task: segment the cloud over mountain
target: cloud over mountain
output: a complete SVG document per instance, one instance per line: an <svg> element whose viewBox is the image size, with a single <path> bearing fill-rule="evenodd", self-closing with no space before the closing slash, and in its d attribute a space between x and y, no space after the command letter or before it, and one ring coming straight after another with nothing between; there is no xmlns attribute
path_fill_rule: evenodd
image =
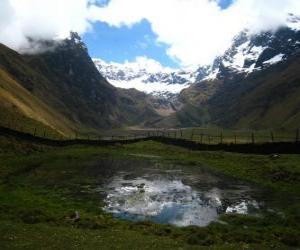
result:
<svg viewBox="0 0 300 250"><path fill-rule="evenodd" d="M93 19L104 21L113 26L132 25L144 19L148 20L151 24L153 30L158 36L158 40L166 43L170 45L168 52L169 55L179 60L184 65L199 64L205 64L211 62L218 54L223 53L225 49L229 46L234 36L240 31L245 28L249 28L255 33L265 29L275 29L285 22L287 13L292 12L295 14L300 14L300 2L297 0L236 0L227 8L222 10L217 1L205 0L132 0L128 1L120 0L111 0L109 4L103 8L92 7L91 11Z"/></svg>
<svg viewBox="0 0 300 250"><path fill-rule="evenodd" d="M291 12L300 16L300 0L235 0L227 9L222 9L219 5L219 0L112 0L108 1L98 0L6 0L0 0L0 42L5 44L15 49L19 49L28 46L28 37L45 39L66 37L71 29L82 34L91 29L93 22L101 21L117 27L125 25L129 27L143 20L147 20L151 24L151 28L158 38L158 42L163 42L169 45L168 55L177 60L184 66L210 63L218 55L222 53L230 45L233 38L238 32L245 28L249 28L254 34L265 29L275 29L285 22L287 13Z"/></svg>
<svg viewBox="0 0 300 250"><path fill-rule="evenodd" d="M85 32L90 28L89 17L89 9L87 4L87 0L24 0L0 0L0 42L5 44L14 49L20 50L29 47L28 38L39 39L47 39L66 38L71 30L81 33Z"/></svg>

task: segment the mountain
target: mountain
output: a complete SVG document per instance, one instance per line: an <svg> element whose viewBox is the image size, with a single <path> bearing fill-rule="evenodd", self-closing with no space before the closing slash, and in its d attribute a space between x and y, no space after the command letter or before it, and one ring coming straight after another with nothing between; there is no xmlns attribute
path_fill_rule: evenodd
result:
<svg viewBox="0 0 300 250"><path fill-rule="evenodd" d="M182 89L187 88L190 84L195 82L196 78L196 71L191 69L189 70L177 70L163 67L160 63L150 59L146 59L142 57L138 57L136 61L131 63L129 62L123 64L117 63L108 63L100 59L93 59L94 63L101 74L114 86L122 88L135 88L140 91L159 97L165 97L167 98L176 96Z"/></svg>
<svg viewBox="0 0 300 250"><path fill-rule="evenodd" d="M245 30L238 35L234 40L230 48L221 56L217 57L211 65L199 66L197 70L193 69L188 69L176 70L162 67L159 63L153 60L137 58L137 62L120 64L121 63L108 63L100 59L93 59L96 66L99 71L112 85L122 88L135 88L139 90L153 95L167 98L178 95L180 92L196 82L218 79L246 76L255 71L264 70L272 65L285 60L295 52L300 46L298 35L296 31L300 29L300 18L291 14L288 17L287 26L280 29L275 35L273 31L264 32L257 34L252 34L249 30Z"/></svg>
<svg viewBox="0 0 300 250"><path fill-rule="evenodd" d="M300 18L290 14L288 18L287 26L282 27L274 33L273 31L268 31L257 34L253 34L248 30L241 32L234 40L231 47L221 56L217 58L208 70L209 75L202 78L201 80L216 79L214 78L222 79L227 77L232 77L237 74L245 76L255 71L264 70L272 65L288 59L291 56L300 48L299 34L300 26Z"/></svg>
<svg viewBox="0 0 300 250"><path fill-rule="evenodd" d="M100 130L132 126L147 127L181 127L209 125L233 128L298 128L300 121L300 18L290 14L287 25L275 31L266 31L255 35L246 30L235 38L230 48L211 65L200 67L195 70L174 70L166 68L152 61L140 59L135 63L115 64L108 64L98 59L91 60L85 45L76 33L72 33L68 39L56 41L32 41L32 48L40 48L33 54L20 54L0 44L0 126L18 126L33 128L63 135L72 135L76 132L83 133L96 133ZM124 86L124 90L115 86Z"/></svg>
<svg viewBox="0 0 300 250"><path fill-rule="evenodd" d="M145 94L134 90L122 90L110 85L104 77L97 70L84 44L76 33L71 33L70 38L60 41L33 41L41 47L49 48L35 54L19 54L4 46L0 47L1 96L2 102L6 104L1 106L5 108L4 114L12 114L11 116L22 116L38 122L64 134L69 134L73 131L89 131L141 124L148 120L157 119L159 115Z"/></svg>
<svg viewBox="0 0 300 250"><path fill-rule="evenodd" d="M283 26L274 32L268 31L253 35L248 31L244 31L235 38L230 48L221 56L217 58L211 66L198 69L197 82L182 91L179 98L184 105L181 110L159 121L155 126L169 126L173 127L213 125L222 127L251 128L299 128L300 116L300 64L300 18L289 14L287 26Z"/></svg>

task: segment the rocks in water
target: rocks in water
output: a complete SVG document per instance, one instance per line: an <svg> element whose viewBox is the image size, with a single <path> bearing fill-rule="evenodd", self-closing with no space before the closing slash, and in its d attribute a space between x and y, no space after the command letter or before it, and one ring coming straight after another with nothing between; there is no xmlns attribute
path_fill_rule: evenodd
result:
<svg viewBox="0 0 300 250"><path fill-rule="evenodd" d="M137 185L137 187L140 193L144 193L145 191L144 186L145 188L145 183L140 183L142 184Z"/></svg>
<svg viewBox="0 0 300 250"><path fill-rule="evenodd" d="M276 159L280 158L280 155L279 154L273 154L270 156L272 159Z"/></svg>
<svg viewBox="0 0 300 250"><path fill-rule="evenodd" d="M71 222L78 222L80 219L80 215L78 211L75 211L75 212L71 214L69 219L70 219Z"/></svg>
<svg viewBox="0 0 300 250"><path fill-rule="evenodd" d="M143 189L145 185L145 183L142 183L136 186L140 189Z"/></svg>

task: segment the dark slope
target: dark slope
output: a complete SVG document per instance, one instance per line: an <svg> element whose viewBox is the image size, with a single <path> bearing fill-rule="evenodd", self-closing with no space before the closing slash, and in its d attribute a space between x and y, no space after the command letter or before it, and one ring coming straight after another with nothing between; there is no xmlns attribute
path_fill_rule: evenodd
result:
<svg viewBox="0 0 300 250"><path fill-rule="evenodd" d="M300 127L300 55L289 58L289 60L278 64L264 71L253 74L242 81L238 81L224 84L208 102L208 111L211 115L211 122L219 126L232 127L270 128L290 128L294 129Z"/></svg>
<svg viewBox="0 0 300 250"><path fill-rule="evenodd" d="M89 55L85 46L81 41L77 34L73 33L70 39L58 42L43 42L52 49L36 55L20 55L4 46L0 46L0 68L14 80L16 84L30 94L30 97L22 95L22 99L29 100L37 99L39 103L43 103L43 105L34 103L30 106L37 107L44 106L52 112L54 116L49 118L54 128L58 129L58 123L63 123L64 127L64 131L71 130L88 131L140 124L146 119L156 119L158 115L147 100L147 96L141 93L134 91L124 91L111 86L101 75L97 70ZM29 116L26 113L19 108L21 115ZM10 88L10 94L15 95L14 88ZM32 118L36 120L40 115L33 115Z"/></svg>
<svg viewBox="0 0 300 250"><path fill-rule="evenodd" d="M51 83L42 75L33 70L27 63L22 56L5 46L0 44L0 121L2 126L16 126L31 129L37 127L44 128L50 128L63 134L70 134L74 127L72 123L52 107L48 105L43 101L48 94L48 102L56 103L55 93L50 94L50 87Z"/></svg>
<svg viewBox="0 0 300 250"><path fill-rule="evenodd" d="M185 104L182 110L167 118L159 121L158 126L175 126L179 127L184 126L218 126L228 128L252 128L257 129L272 128L277 129L281 128L292 129L299 128L300 120L300 55L297 54L285 61L272 66L265 70L261 71L255 72L244 78L237 77L231 80L219 80L205 81L193 85L181 93L181 97Z"/></svg>
<svg viewBox="0 0 300 250"><path fill-rule="evenodd" d="M216 59L210 70L211 75L205 79L200 78L198 82L181 92L180 97L184 105L180 111L166 118L160 120L154 125L159 126L179 127L194 126L216 126L234 128L253 128L257 129L272 128L281 128L294 129L300 127L300 30L285 26L274 32L265 32L255 35L250 35L245 31L235 38L232 45L224 54ZM291 15L291 23L300 24L300 19Z"/></svg>

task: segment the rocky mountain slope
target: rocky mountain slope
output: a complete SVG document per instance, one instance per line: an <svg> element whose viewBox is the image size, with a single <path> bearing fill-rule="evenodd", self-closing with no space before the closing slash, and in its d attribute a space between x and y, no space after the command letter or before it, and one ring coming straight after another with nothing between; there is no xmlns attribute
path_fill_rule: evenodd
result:
<svg viewBox="0 0 300 250"><path fill-rule="evenodd" d="M180 111L160 121L156 126L192 126L215 125L223 127L254 128L299 128L300 116L300 73L299 69L300 45L300 18L290 15L288 25L280 28L275 32L263 32L253 36L247 31L242 32L234 41L232 45L223 56L218 57L211 66L198 69L198 76L196 82L181 92L180 99L184 104Z"/></svg>
<svg viewBox="0 0 300 250"><path fill-rule="evenodd" d="M300 46L299 29L300 31L300 18L292 15L289 15L286 26L282 27L274 33L274 31L267 31L257 34L253 34L248 30L241 32L234 40L231 47L221 56L215 59L214 63L210 66L206 72L209 75L202 75L196 79L199 81L216 79L231 78L238 74L241 75L246 76L255 71L264 70L272 65L288 59L289 57L293 55L295 51L299 50ZM202 67L197 72L203 72Z"/></svg>
<svg viewBox="0 0 300 250"><path fill-rule="evenodd" d="M100 74L89 56L86 48L77 34L72 33L70 38L63 41L43 41L44 45L52 48L41 53L32 55L21 55L4 46L0 47L1 97L2 102L8 104L1 106L6 108L5 113L17 113L48 126L62 133L67 134L71 131L87 131L141 124L150 119L157 119L159 116L148 99L146 95L137 91L125 91L117 88L109 84ZM12 81L17 87L11 88ZM16 93L17 89L22 89L21 92Z"/></svg>

